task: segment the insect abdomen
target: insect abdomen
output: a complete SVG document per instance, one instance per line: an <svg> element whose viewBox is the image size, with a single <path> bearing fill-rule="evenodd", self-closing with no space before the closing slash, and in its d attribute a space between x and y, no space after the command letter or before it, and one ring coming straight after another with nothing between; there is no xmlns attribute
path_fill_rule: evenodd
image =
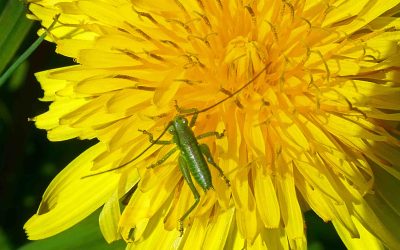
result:
<svg viewBox="0 0 400 250"><path fill-rule="evenodd" d="M201 152L199 147L196 142L196 146L186 146L186 145L181 148L182 155L184 158L191 174L196 181L203 189L203 190L207 190L213 187L212 182L211 174L209 170L208 166Z"/></svg>

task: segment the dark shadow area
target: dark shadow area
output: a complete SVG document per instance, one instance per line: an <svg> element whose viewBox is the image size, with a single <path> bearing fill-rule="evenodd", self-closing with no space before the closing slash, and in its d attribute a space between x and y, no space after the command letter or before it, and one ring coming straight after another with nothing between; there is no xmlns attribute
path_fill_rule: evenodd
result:
<svg viewBox="0 0 400 250"><path fill-rule="evenodd" d="M95 142L72 140L62 142L50 142L46 137L46 132L35 127L34 123L27 120L48 110L49 103L44 103L37 100L44 95L40 85L34 77L34 73L48 69L73 64L72 60L55 54L55 45L45 41L40 46L30 57L26 65L27 69L26 78L19 86L10 85L11 79L1 87L0 92L0 197L1 204L0 209L0 227L12 250L27 242L23 227L24 223L35 213L38 207L43 193L55 175L77 156ZM40 27L35 24L17 54L19 55L37 39L36 31Z"/></svg>
<svg viewBox="0 0 400 250"><path fill-rule="evenodd" d="M326 223L320 218L312 211L305 212L305 217L307 229L307 233L308 249L313 250L337 250L346 249L345 245L344 245L331 222Z"/></svg>

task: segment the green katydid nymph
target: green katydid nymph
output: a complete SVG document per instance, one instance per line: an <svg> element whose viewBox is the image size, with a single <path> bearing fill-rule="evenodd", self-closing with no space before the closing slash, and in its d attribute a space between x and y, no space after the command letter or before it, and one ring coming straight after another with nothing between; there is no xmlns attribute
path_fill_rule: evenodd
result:
<svg viewBox="0 0 400 250"><path fill-rule="evenodd" d="M178 160L178 165L184 179L189 186L194 196L195 200L194 204L191 206L179 220L179 229L181 236L183 233L183 222L197 206L200 200L200 195L193 182L192 177L205 192L213 187L211 175L207 162L216 168L219 172L220 176L224 179L228 186L230 185L229 181L224 174L222 170L215 162L211 154L209 147L205 144L199 144L198 140L204 138L211 136L215 136L217 138L223 138L223 133L214 132L209 132L196 136L195 135L192 129L199 113L194 113L190 122L183 115L178 115L168 124L167 129L172 136L172 140L167 141L157 140L153 140L153 135L144 130L142 132L148 135L151 144L159 144L163 145L168 144L174 144L177 146L172 149L163 157L149 167L156 167L164 162L175 152L179 149L180 153Z"/></svg>

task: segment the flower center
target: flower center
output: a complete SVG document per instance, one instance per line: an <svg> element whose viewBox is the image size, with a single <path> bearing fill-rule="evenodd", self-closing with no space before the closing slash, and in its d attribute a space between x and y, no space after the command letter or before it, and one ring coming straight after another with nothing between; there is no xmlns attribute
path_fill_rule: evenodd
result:
<svg viewBox="0 0 400 250"><path fill-rule="evenodd" d="M266 61L265 51L263 51L257 41L250 41L247 37L240 36L233 39L229 42L223 58L223 63L228 65L228 75L235 75L236 78L241 76L244 74L252 74L261 70L265 67Z"/></svg>

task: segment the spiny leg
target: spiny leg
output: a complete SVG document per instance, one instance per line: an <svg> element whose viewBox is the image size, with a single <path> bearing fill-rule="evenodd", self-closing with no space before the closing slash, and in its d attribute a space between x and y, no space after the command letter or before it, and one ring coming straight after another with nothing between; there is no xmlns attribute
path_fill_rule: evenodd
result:
<svg viewBox="0 0 400 250"><path fill-rule="evenodd" d="M177 113L184 114L190 114L194 113L194 114L198 113L198 109L196 108L184 109L179 106L177 102L177 100L175 100L175 105L174 105L176 109L179 112Z"/></svg>
<svg viewBox="0 0 400 250"><path fill-rule="evenodd" d="M175 99L175 107L177 111L181 114L193 114L191 121L190 119L189 127L193 127L195 125L197 118L198 114L198 110L197 108L183 109L180 107L179 107L177 102Z"/></svg>
<svg viewBox="0 0 400 250"><path fill-rule="evenodd" d="M149 132L145 130L138 130L144 134L148 135L150 143L155 144L166 145L175 143L171 140L169 141L163 140L155 140L153 139L153 135Z"/></svg>
<svg viewBox="0 0 400 250"><path fill-rule="evenodd" d="M215 162L211 154L209 147L205 144L200 144L199 146L201 151L206 157L207 161L212 165L219 171L220 175L224 180L228 186L230 186L230 182L228 178L224 175L223 171Z"/></svg>
<svg viewBox="0 0 400 250"><path fill-rule="evenodd" d="M192 117L190 121L189 126L191 129L195 124L198 116L198 112L196 108L195 111L195 112Z"/></svg>
<svg viewBox="0 0 400 250"><path fill-rule="evenodd" d="M180 236L184 235L183 234L183 222L197 206L200 200L200 195L196 189L193 183L192 179L190 175L190 172L186 163L185 159L181 156L179 158L179 167L185 180L189 186L194 196L195 201L194 203L185 213L179 220L179 228Z"/></svg>
<svg viewBox="0 0 400 250"><path fill-rule="evenodd" d="M220 139L224 137L225 130L221 133L215 131L207 132L203 134L196 136L196 139L202 139L208 137L214 136L218 139Z"/></svg>
<svg viewBox="0 0 400 250"><path fill-rule="evenodd" d="M153 135L149 132L145 130L138 130L140 131L144 134L148 135L150 143L154 144L167 145L175 143L171 140L172 141L159 140L155 140L153 139ZM153 168L160 165L166 161L178 148L179 147L175 147L169 151L160 159L155 163L152 164L148 167L146 168Z"/></svg>
<svg viewBox="0 0 400 250"><path fill-rule="evenodd" d="M152 164L148 167L146 168L153 168L160 165L166 161L170 156L178 150L178 147L175 147L169 151L160 159L156 162Z"/></svg>

